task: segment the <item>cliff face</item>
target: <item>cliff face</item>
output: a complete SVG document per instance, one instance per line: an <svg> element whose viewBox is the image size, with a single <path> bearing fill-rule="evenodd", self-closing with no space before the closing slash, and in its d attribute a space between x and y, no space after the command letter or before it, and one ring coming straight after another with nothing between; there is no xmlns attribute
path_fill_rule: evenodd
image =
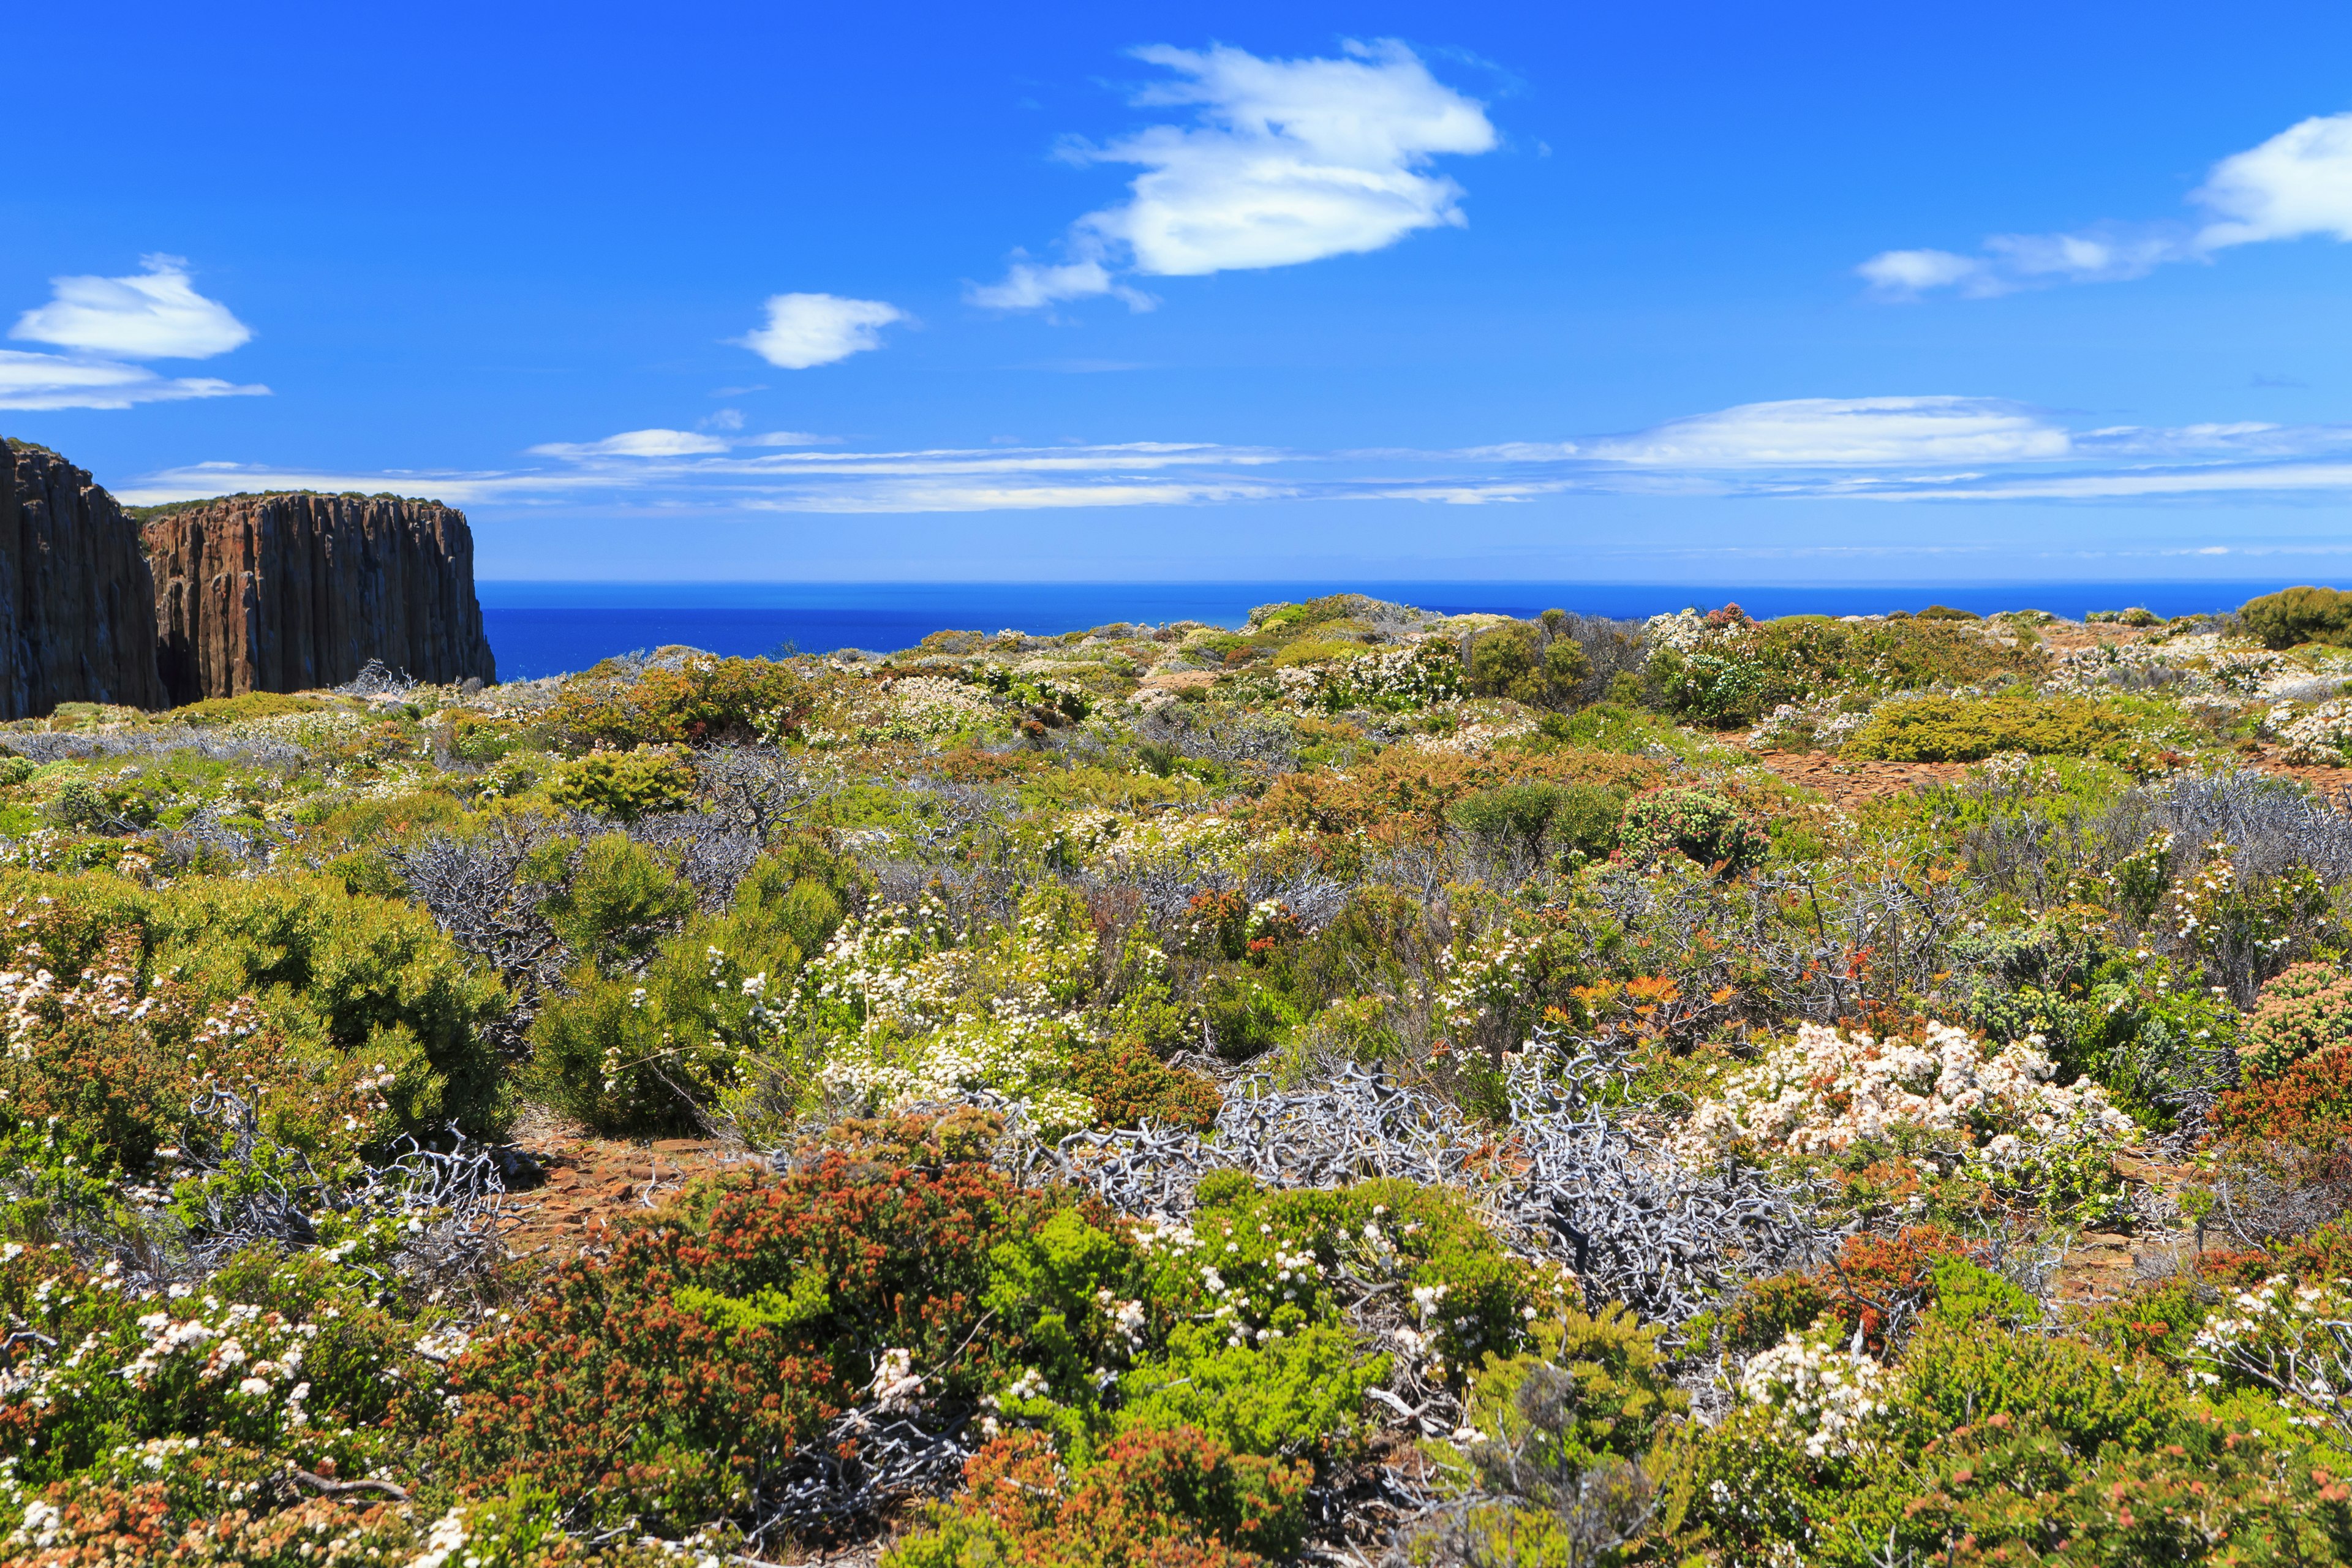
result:
<svg viewBox="0 0 2352 1568"><path fill-rule="evenodd" d="M89 474L54 454L30 447L0 448L0 659L6 666L0 685L0 719L46 715L63 700L100 701L145 708L163 707L166 698L158 672L152 578L140 547L140 531Z"/></svg>
<svg viewBox="0 0 2352 1568"><path fill-rule="evenodd" d="M287 691L340 684L353 678L371 658L427 682L496 678L474 588L471 532L462 513L435 503L385 499L287 494L229 498L157 517L145 526L163 681L173 704L257 690Z"/></svg>

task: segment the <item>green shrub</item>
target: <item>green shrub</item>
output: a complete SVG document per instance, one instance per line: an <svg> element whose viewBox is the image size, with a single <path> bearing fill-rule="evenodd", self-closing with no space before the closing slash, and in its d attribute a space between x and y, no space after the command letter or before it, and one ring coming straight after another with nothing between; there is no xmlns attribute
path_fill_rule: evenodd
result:
<svg viewBox="0 0 2352 1568"><path fill-rule="evenodd" d="M18 913L8 946L21 963L36 942L44 964L69 975L98 965L119 941L129 944L116 963L139 990L172 980L215 1008L249 995L262 1018L284 1029L290 1053L320 1071L329 1057L392 1079L382 1091L397 1125L429 1131L454 1119L473 1131L494 1130L505 1115L506 1091L499 1062L480 1031L508 1005L499 980L472 967L423 910L396 900L351 893L339 877L310 875L235 879L194 876L151 892L114 879L0 873L0 898Z"/></svg>
<svg viewBox="0 0 2352 1568"><path fill-rule="evenodd" d="M697 897L656 851L617 834L605 834L585 842L559 841L543 851L536 873L556 888L541 906L571 953L597 973L609 973L641 961L695 911Z"/></svg>
<svg viewBox="0 0 2352 1568"><path fill-rule="evenodd" d="M2304 585L2292 587L2246 602L2237 612L2244 626L2269 647L2284 648L2309 642L2340 646L2352 640L2352 594L2332 588Z"/></svg>
<svg viewBox="0 0 2352 1568"><path fill-rule="evenodd" d="M507 1111L501 1066L480 1031L508 1005L499 980L470 965L423 910L396 900L349 893L337 878L308 877L246 882L192 878L155 897L149 914L156 965L181 968L217 996L251 993L298 1037L322 1037L342 1053L391 1062L410 1041L422 1058L388 1092L404 1125L436 1130L451 1119L479 1131L497 1128Z"/></svg>
<svg viewBox="0 0 2352 1568"><path fill-rule="evenodd" d="M1750 826L1733 804L1710 791L1696 786L1662 790L1635 799L1624 811L1621 837L1627 857L1637 861L1652 861L1670 852L1680 854L1699 866L1735 875L1759 860L1769 848L1768 836Z"/></svg>
<svg viewBox="0 0 2352 1568"><path fill-rule="evenodd" d="M754 864L723 917L690 918L693 895L645 848L614 837L590 842L558 923L589 956L574 972L566 991L547 1000L532 1024L529 1086L537 1098L598 1130L617 1132L698 1131L746 1062L757 1058L775 1069L789 1066L778 1009L808 953L822 951L844 913L835 889L847 869L815 846L798 841ZM664 926L687 922L654 947L649 963L634 967Z"/></svg>
<svg viewBox="0 0 2352 1568"><path fill-rule="evenodd" d="M1508 622L1476 634L1471 644L1467 686L1475 694L1509 698L1532 706L1559 707L1568 703L1590 673L1589 657L1573 638L1552 636L1547 627L1532 623Z"/></svg>
<svg viewBox="0 0 2352 1568"><path fill-rule="evenodd" d="M585 811L626 823L647 816L684 810L692 803L697 778L689 763L668 747L640 747L627 752L597 752L559 765L546 784L550 803L563 808Z"/></svg>
<svg viewBox="0 0 2352 1568"><path fill-rule="evenodd" d="M1546 1502L1570 1496L1580 1475L1608 1458L1639 1459L1647 1454L1665 1426L1689 1406L1689 1394L1675 1387L1665 1358L1657 1347L1658 1327L1639 1325L1622 1304L1607 1307L1596 1317L1572 1308L1536 1324L1531 1350L1512 1357L1490 1356L1476 1378L1467 1423L1484 1436L1468 1445L1464 1454L1487 1489Z"/></svg>
<svg viewBox="0 0 2352 1568"><path fill-rule="evenodd" d="M2015 689L1977 699L1933 695L1881 705L1841 753L1851 758L1911 762L1975 761L2005 752L2080 756L2105 753L2126 737L2130 724L2123 714L2097 701L2079 697L2043 697Z"/></svg>
<svg viewBox="0 0 2352 1568"><path fill-rule="evenodd" d="M1197 1430L1237 1452L1319 1457L1349 1450L1361 1427L1366 1390L1379 1386L1388 1373L1385 1359L1366 1356L1360 1340L1350 1328L1336 1322L1308 1322L1260 1344L1236 1344L1221 1325L1179 1323L1169 1331L1164 1356L1122 1379L1123 1407L1117 1419L1122 1430Z"/></svg>
<svg viewBox="0 0 2352 1568"><path fill-rule="evenodd" d="M2352 1492L2326 1467L2263 1434L2209 1415L2179 1423L2163 1447L2131 1451L2080 1449L2068 1440L2063 1425L2034 1413L2011 1418L2004 1414L1958 1426L1934 1447L1925 1493L1912 1501L1888 1554L1906 1549L1918 1560L1959 1565L2224 1563L2268 1568L2345 1561L2352 1552Z"/></svg>
<svg viewBox="0 0 2352 1568"><path fill-rule="evenodd" d="M1507 785L1462 797L1447 813L1454 824L1474 836L1497 841L1516 839L1533 849L1548 841L1562 851L1601 859L1615 850L1625 801L1623 793L1595 784L1538 783Z"/></svg>
<svg viewBox="0 0 2352 1568"><path fill-rule="evenodd" d="M2079 1454L2094 1455L2107 1447L2146 1451L2175 1440L2189 1416L2190 1394L2180 1379L2159 1363L2144 1357L2119 1363L2114 1348L2066 1334L2014 1333L1991 1316L1928 1315L1904 1356L1905 1378L1897 1416L1924 1440L1998 1415L2040 1423Z"/></svg>

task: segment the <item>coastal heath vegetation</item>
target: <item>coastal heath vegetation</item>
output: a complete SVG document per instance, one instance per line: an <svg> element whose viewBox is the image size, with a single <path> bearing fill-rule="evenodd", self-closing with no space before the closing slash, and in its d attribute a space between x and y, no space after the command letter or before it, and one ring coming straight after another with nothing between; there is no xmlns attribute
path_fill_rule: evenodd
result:
<svg viewBox="0 0 2352 1568"><path fill-rule="evenodd" d="M2313 1563L2351 1557L2352 836L2346 595L2299 587L2217 616L1916 614L1759 621L1728 604L1648 620L1436 614L1349 593L1255 611L1242 626L1117 624L1057 637L947 628L898 653L742 659L664 647L568 676L472 689L383 680L147 713L79 703L0 729L0 1550L8 1562L526 1566L855 1558L900 1568L996 1565ZM646 1173L549 1219L572 1164L608 1157Z"/></svg>

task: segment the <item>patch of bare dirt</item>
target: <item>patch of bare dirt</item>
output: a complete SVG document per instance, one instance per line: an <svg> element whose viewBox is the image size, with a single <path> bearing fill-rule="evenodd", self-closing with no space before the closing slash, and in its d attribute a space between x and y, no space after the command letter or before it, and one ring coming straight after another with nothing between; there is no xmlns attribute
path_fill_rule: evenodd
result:
<svg viewBox="0 0 2352 1568"><path fill-rule="evenodd" d="M507 1203L506 1245L517 1255L541 1253L556 1259L606 1243L617 1220L653 1211L696 1179L727 1171L756 1169L763 1163L760 1157L715 1141L687 1139L635 1141L604 1138L542 1118L517 1128L516 1144L540 1165L544 1178L536 1185L511 1194Z"/></svg>
<svg viewBox="0 0 2352 1568"><path fill-rule="evenodd" d="M1775 752L1756 754L1755 761L1784 780L1818 792L1842 809L1851 810L1871 800L1929 784L1949 784L1964 776L1971 764L1952 763L1905 763L1869 761L1843 761L1829 753Z"/></svg>

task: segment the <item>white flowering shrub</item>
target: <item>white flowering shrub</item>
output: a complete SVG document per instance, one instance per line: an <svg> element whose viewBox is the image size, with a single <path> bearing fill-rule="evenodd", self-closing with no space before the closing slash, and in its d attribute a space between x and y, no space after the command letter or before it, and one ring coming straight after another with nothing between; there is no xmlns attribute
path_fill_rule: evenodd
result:
<svg viewBox="0 0 2352 1568"><path fill-rule="evenodd" d="M1743 1369L1738 1389L1744 1401L1771 1409L1776 1426L1815 1459L1857 1455L1879 1435L1881 1418L1888 1415L1892 1379L1868 1354L1828 1345L1817 1338L1790 1331L1780 1344L1753 1355Z"/></svg>
<svg viewBox="0 0 2352 1568"><path fill-rule="evenodd" d="M2352 760L2352 699L2335 699L2322 702L2307 711L2298 713L2291 704L2274 705L2264 717L2264 728L2280 742L2286 760L2296 764L2340 766Z"/></svg>
<svg viewBox="0 0 2352 1568"><path fill-rule="evenodd" d="M85 1550L89 1555L56 1561L148 1561L102 1510L81 1511L43 1495L55 1482L116 1495L160 1488L182 1511L217 1521L245 1510L265 1515L281 1501L289 1468L315 1475L395 1485L416 1473L408 1436L448 1412L448 1365L469 1342L464 1325L438 1303L406 1317L383 1302L388 1222L360 1237L292 1258L250 1254L198 1285L134 1289L116 1265L86 1272L59 1247L0 1246L0 1319L11 1344L0 1378L0 1423L11 1450L0 1485L0 1537L13 1552ZM388 1523L389 1536L363 1535L363 1545L409 1542L409 1521Z"/></svg>
<svg viewBox="0 0 2352 1568"><path fill-rule="evenodd" d="M2135 1124L2087 1078L2068 1088L2053 1082L2055 1069L2036 1036L1997 1048L1948 1024L1929 1023L1922 1038L1886 1037L1807 1023L1800 1026L1793 1039L1769 1049L1758 1062L1729 1076L1721 1098L1700 1106L1691 1128L1699 1140L1720 1148L1739 1142L1796 1155L1841 1152L1859 1140L1885 1138L1897 1124L1958 1133L1994 1162L2015 1161L2031 1143L2119 1147L2134 1139Z"/></svg>
<svg viewBox="0 0 2352 1568"><path fill-rule="evenodd" d="M1092 1102L1066 1084L1071 1054L1097 1041L1084 1006L1097 941L1081 906L1057 889L1031 895L1013 924L979 945L959 945L940 906L888 907L844 923L824 954L804 968L786 1023L824 1060L819 1078L825 1090L885 1111L985 1090L1021 1103L1041 1128L1068 1131L1092 1120Z"/></svg>
<svg viewBox="0 0 2352 1568"><path fill-rule="evenodd" d="M1293 706L1334 710L1363 708L1399 712L1458 698L1465 689L1461 657L1451 638L1426 637L1403 647L1382 649L1324 662L1279 668L1271 672L1274 694Z"/></svg>
<svg viewBox="0 0 2352 1568"><path fill-rule="evenodd" d="M2234 1292L2210 1315L2190 1343L2188 1375L2192 1384L2209 1389L2253 1387L2266 1391L2288 1408L2292 1425L2330 1428L2338 1443L2352 1436L2352 1282L2300 1283L2274 1275L2258 1286Z"/></svg>
<svg viewBox="0 0 2352 1568"><path fill-rule="evenodd" d="M1528 994L1530 971L1544 952L1545 934L1508 922L1496 924L1439 953L1435 1010L1450 1029L1468 1032L1488 1018L1516 1007Z"/></svg>

